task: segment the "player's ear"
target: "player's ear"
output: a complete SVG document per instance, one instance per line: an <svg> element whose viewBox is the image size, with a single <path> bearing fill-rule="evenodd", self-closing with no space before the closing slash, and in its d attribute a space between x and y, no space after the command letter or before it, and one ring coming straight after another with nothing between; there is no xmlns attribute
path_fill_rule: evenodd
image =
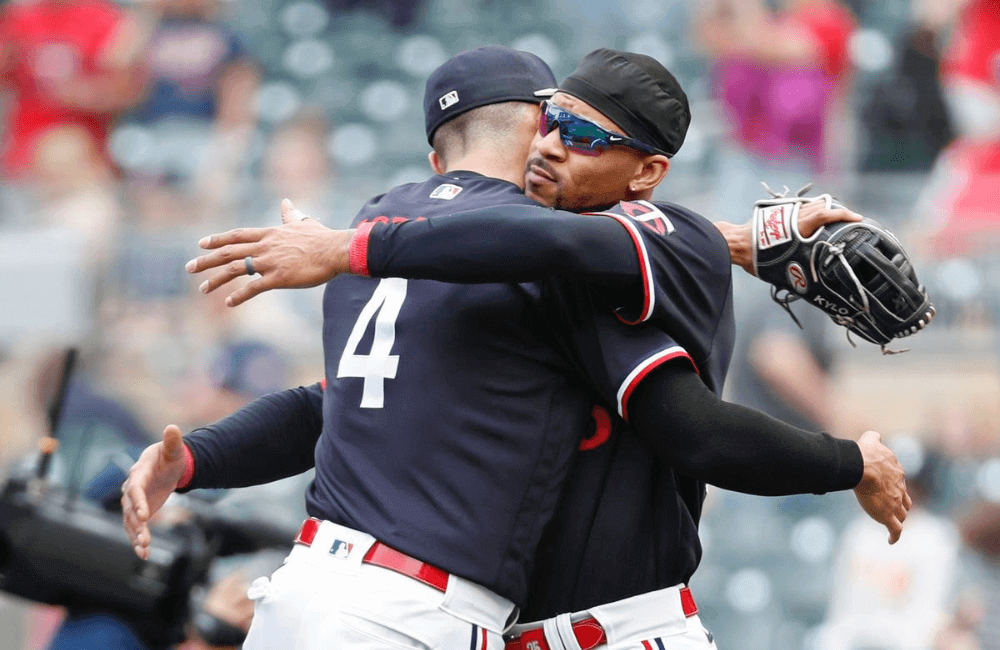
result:
<svg viewBox="0 0 1000 650"><path fill-rule="evenodd" d="M642 194L652 191L663 179L669 171L670 163L670 159L662 155L651 155L646 157L642 160L642 164L633 178L629 185L630 190L636 194Z"/></svg>
<svg viewBox="0 0 1000 650"><path fill-rule="evenodd" d="M445 167L440 157L437 152L432 150L428 155L429 163L435 174L441 175L446 171Z"/></svg>

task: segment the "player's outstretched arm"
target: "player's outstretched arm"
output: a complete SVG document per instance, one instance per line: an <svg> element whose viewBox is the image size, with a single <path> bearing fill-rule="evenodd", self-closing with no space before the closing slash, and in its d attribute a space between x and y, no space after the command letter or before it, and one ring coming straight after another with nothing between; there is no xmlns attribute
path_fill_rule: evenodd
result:
<svg viewBox="0 0 1000 650"><path fill-rule="evenodd" d="M530 205L505 205L421 221L377 224L358 234L352 243L352 273L365 272L377 277L401 277L463 283L533 281L556 275L572 275L606 289L619 290L640 283L643 270L632 234L613 219L602 216L582 215ZM861 221L861 216L841 206L828 206L822 198L804 204L798 215L798 228L803 237L809 237L827 223ZM713 225L724 235L732 262L753 274L751 221L741 225L719 222Z"/></svg>
<svg viewBox="0 0 1000 650"><path fill-rule="evenodd" d="M205 294L253 271L262 275L232 292L227 298L228 306L236 306L264 291L277 288L304 288L324 283L343 273L464 283L533 281L557 275L571 275L609 289L621 289L641 283L641 270L633 241L625 229L606 217L585 217L529 205L498 206L447 217L422 220L364 224L356 230L332 230L303 215L286 199L282 204L282 227L237 229L203 238L198 245L212 252L189 261L185 269L192 273L216 270L199 287Z"/></svg>
<svg viewBox="0 0 1000 650"><path fill-rule="evenodd" d="M130 469L128 477L122 487L123 495L121 499L124 526L136 554L143 559L148 559L151 537L148 524L150 518L158 512L169 496L173 493L185 472L185 462L181 430L175 425L170 424L164 429L163 440L146 448Z"/></svg>
<svg viewBox="0 0 1000 650"><path fill-rule="evenodd" d="M173 425L166 427L162 441L148 447L133 466L122 489L123 523L138 556L146 560L151 537L148 522L159 510L172 492L201 488L231 488L261 484L302 473L313 466L315 445L322 431L322 385L318 384L291 389L264 396L210 426L195 430L182 440L180 429Z"/></svg>
<svg viewBox="0 0 1000 650"><path fill-rule="evenodd" d="M627 406L630 426L668 464L680 473L725 489L765 496L816 493L853 489L861 505L872 518L886 526L892 544L898 539L911 502L905 490L905 476L894 454L881 443L876 432L867 432L857 443L799 429L758 411L722 400L709 390L686 362L677 361L661 365L638 385Z"/></svg>
<svg viewBox="0 0 1000 650"><path fill-rule="evenodd" d="M236 488L262 484L299 474L313 467L315 462L315 446L322 432L322 384L285 390L263 396L217 422L192 431L184 440L191 452L194 469L190 482L180 487L181 491L202 488Z"/></svg>
<svg viewBox="0 0 1000 650"><path fill-rule="evenodd" d="M200 287L206 294L251 271L262 274L227 296L227 304L234 307L265 291L278 288L302 288L320 285L343 273L464 283L526 282L558 275L573 276L610 291L619 291L641 284L643 270L632 236L614 220L603 217L586 216L527 205L505 205L428 220L367 224L357 230L332 230L304 216L286 199L282 204L282 227L244 228L204 237L198 245L212 252L189 261L185 269L193 274L217 269ZM821 201L804 205L799 217L799 231L807 237L826 223L860 220L860 216L843 208L828 209ZM733 262L753 273L751 226L720 222L715 224L727 240Z"/></svg>
<svg viewBox="0 0 1000 650"><path fill-rule="evenodd" d="M798 229L803 238L809 238L824 225L840 222L862 222L862 216L844 207L827 207L820 196L816 200L803 204L798 215ZM729 222L721 221L714 224L726 238L733 264L742 268L750 274L756 276L753 261L753 244L752 221L737 225Z"/></svg>

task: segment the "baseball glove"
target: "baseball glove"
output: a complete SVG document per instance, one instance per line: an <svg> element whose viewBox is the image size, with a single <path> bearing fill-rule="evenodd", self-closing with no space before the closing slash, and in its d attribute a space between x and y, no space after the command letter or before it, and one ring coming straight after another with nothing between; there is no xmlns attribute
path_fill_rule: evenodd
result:
<svg viewBox="0 0 1000 650"><path fill-rule="evenodd" d="M881 347L884 355L907 350L891 351L887 346L893 339L913 335L928 325L935 313L925 288L918 280L908 255L894 235L873 220L827 224L806 239L801 236L798 226L798 212L804 203L818 199L825 200L828 208L839 207L828 193L813 198L803 196L808 186L792 197L787 189L780 195L764 185L773 198L756 201L753 219L753 263L758 277L772 284L772 297L801 325L789 306L791 302L802 299L827 313L837 324L846 327L851 345L851 332Z"/></svg>

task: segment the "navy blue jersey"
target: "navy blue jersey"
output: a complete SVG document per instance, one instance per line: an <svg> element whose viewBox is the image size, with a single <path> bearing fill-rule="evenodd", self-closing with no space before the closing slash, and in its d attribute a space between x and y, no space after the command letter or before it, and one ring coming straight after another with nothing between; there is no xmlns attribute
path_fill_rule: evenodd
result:
<svg viewBox="0 0 1000 650"><path fill-rule="evenodd" d="M665 459L655 456L647 444L628 431L628 424L597 409L594 413L589 444L576 457L554 516L541 541L523 620L539 620L687 582L700 562L702 550L697 530L706 489L704 483L676 473ZM622 203L603 213L618 220L630 231L644 272L642 295L609 298L620 318L641 328L654 327L668 330L683 352L669 353L663 360L685 356L693 362L701 378L713 392L721 393L734 344L734 324L729 252L721 234L709 221L677 205L642 202ZM627 415L627 398L634 386L630 383L623 387L618 413ZM652 360L640 372L647 373L662 361Z"/></svg>
<svg viewBox="0 0 1000 650"><path fill-rule="evenodd" d="M703 483L677 473L622 422L603 412L592 425L601 444L577 454L554 515L539 544L527 605L522 612L522 621L542 620L562 613L579 611L689 581L701 560L702 550L697 530L706 489Z"/></svg>
<svg viewBox="0 0 1000 650"><path fill-rule="evenodd" d="M553 511L574 452L585 429L591 399L611 406L627 403L627 392L657 360L683 351L675 340L654 327L624 327L584 284L562 279L537 283L458 285L432 281L342 276L328 283L324 299L324 346L327 382L323 407L323 431L316 448L316 478L307 492L308 514L362 530L408 554L490 588L522 605L537 543ZM365 205L354 225L379 219L414 219L471 210L485 205L530 202L514 184L463 172L397 188Z"/></svg>
<svg viewBox="0 0 1000 650"><path fill-rule="evenodd" d="M640 261L643 289L639 296L619 295L608 299L623 322L633 324L649 322L669 333L678 341L697 368L706 384L713 392L720 393L732 355L735 332L732 298L731 262L728 246L719 230L707 219L683 207L666 202L628 201L598 213L618 220L628 231L633 240Z"/></svg>

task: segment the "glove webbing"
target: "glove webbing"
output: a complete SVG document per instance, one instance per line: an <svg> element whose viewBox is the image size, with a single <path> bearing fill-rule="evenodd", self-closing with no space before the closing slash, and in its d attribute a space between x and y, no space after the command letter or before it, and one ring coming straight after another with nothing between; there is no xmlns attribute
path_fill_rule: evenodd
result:
<svg viewBox="0 0 1000 650"><path fill-rule="evenodd" d="M833 245L825 244L829 255L834 255L846 270L856 287L863 303L861 313L870 313L870 306L865 289L844 255L846 242L839 242ZM772 284L771 291L771 298L786 311L800 329L804 328L791 309L790 304L801 298L801 296L784 289L780 289ZM856 344L851 337L851 329L855 324L855 318L847 316L831 314L831 318L839 325L845 328L846 337L851 346L857 348ZM911 349L892 350L887 347L888 344L879 344L883 355L891 355L906 352ZM875 329L885 338L890 338L878 329L873 320L869 326ZM779 291L785 291L784 295L779 295Z"/></svg>

